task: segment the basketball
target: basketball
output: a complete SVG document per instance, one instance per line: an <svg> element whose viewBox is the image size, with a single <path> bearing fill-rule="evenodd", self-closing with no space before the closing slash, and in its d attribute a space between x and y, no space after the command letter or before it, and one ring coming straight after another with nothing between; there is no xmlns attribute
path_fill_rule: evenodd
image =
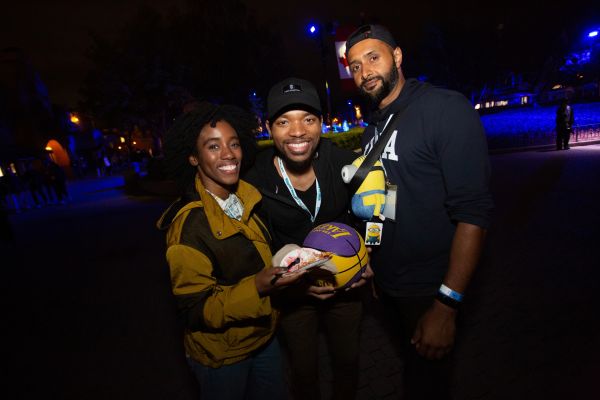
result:
<svg viewBox="0 0 600 400"><path fill-rule="evenodd" d="M310 274L315 279L317 286L332 286L337 289L344 289L350 286L359 280L366 267L368 260L366 247L363 239L359 233L351 227L341 223L333 222L320 225L312 229L304 240L303 246L325 252L333 253L332 257L323 267L313 269Z"/></svg>

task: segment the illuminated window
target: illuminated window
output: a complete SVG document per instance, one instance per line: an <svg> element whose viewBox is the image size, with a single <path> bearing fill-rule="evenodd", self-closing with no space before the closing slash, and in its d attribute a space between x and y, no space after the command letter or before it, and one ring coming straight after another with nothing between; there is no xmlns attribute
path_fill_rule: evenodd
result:
<svg viewBox="0 0 600 400"><path fill-rule="evenodd" d="M479 103L478 102L475 106L476 111L477 110L481 108L481 104Z"/></svg>
<svg viewBox="0 0 600 400"><path fill-rule="evenodd" d="M522 97L521 98L521 103L522 105L527 104L528 104L528 96L524 96Z"/></svg>

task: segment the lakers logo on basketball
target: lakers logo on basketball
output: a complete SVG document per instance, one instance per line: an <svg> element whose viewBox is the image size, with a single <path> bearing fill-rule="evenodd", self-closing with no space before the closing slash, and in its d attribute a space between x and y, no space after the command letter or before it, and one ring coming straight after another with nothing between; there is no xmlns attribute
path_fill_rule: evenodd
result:
<svg viewBox="0 0 600 400"><path fill-rule="evenodd" d="M357 231L351 227L341 223L334 222L320 225L314 228L307 236L304 241L303 246L326 252L334 253L332 257L323 267L316 269L310 273L315 279L318 286L332 286L338 289L343 289L348 287L359 280L366 267L368 260L365 244L363 239Z"/></svg>

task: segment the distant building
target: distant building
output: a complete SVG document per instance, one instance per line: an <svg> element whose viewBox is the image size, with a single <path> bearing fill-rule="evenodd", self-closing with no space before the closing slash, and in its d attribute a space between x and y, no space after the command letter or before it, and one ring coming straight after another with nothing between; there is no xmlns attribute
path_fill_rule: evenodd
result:
<svg viewBox="0 0 600 400"><path fill-rule="evenodd" d="M533 104L535 95L532 90L532 85L523 79L521 75L510 73L500 83L490 86L486 86L478 94L473 94L472 99L475 108L483 113L488 112L493 112L508 108L526 106Z"/></svg>
<svg viewBox="0 0 600 400"><path fill-rule="evenodd" d="M500 81L483 88L479 93L473 93L472 101L476 109L483 113L499 111L504 108L524 106L535 104L545 105L556 104L563 99L567 98L575 102L582 102L597 101L600 97L600 41L596 30L581 38L574 40L563 49L550 56L539 70L524 79L519 75L509 74Z"/></svg>

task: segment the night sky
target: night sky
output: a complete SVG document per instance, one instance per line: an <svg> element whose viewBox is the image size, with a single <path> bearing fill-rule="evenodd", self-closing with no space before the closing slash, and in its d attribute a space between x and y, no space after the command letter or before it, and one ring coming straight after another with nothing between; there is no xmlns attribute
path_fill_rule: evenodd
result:
<svg viewBox="0 0 600 400"><path fill-rule="evenodd" d="M486 5L484 1L412 2L371 0L321 1L286 0L275 2L245 0L249 10L259 23L268 25L283 38L287 57L295 70L291 73L315 79L321 75L317 47L306 35L306 25L311 21L358 25L362 20L377 21L390 27L404 52L404 59L408 63L413 52L417 52L428 27L434 26L454 41L448 44L458 48L464 44L490 51L490 45L501 58L496 60L517 70L530 70L542 65L553 45L564 35L573 40L595 24L600 26L599 7L593 8L590 1L548 2L503 2L495 0ZM73 107L77 105L79 88L89 66L85 54L90 45L90 31L111 39L133 17L142 4L152 6L166 16L173 5L185 4L186 0L168 1L119 1L115 0L93 1L40 1L22 0L2 7L0 26L0 47L19 47L26 52L48 88L52 102Z"/></svg>

